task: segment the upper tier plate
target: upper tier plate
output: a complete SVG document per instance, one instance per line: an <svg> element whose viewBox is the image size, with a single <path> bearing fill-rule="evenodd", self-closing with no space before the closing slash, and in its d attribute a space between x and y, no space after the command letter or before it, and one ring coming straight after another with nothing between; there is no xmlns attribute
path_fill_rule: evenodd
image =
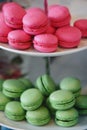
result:
<svg viewBox="0 0 87 130"><path fill-rule="evenodd" d="M87 39L82 39L78 47L77 48L69 49L59 48L59 46L56 52L49 53L45 53L39 52L32 48L26 50L20 51L22 50L17 50L10 47L8 44L0 43L0 48L7 51L16 53L24 55L34 56L43 57L51 57L65 55L74 53L85 50L86 48L87 50Z"/></svg>

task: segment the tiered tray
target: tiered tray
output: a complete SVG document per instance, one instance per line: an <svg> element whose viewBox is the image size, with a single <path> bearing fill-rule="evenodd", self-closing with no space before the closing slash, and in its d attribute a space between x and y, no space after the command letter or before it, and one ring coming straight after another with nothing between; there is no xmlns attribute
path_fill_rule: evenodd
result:
<svg viewBox="0 0 87 130"><path fill-rule="evenodd" d="M52 57L64 55L75 53L83 50L87 49L87 39L82 39L78 47L76 48L71 49L67 49L59 48L59 46L56 52L48 53L43 53L39 52L32 48L31 48L27 50L23 50L25 51L18 50L11 48L8 44L0 43L0 48L7 51L20 54L25 55L33 56L44 57Z"/></svg>

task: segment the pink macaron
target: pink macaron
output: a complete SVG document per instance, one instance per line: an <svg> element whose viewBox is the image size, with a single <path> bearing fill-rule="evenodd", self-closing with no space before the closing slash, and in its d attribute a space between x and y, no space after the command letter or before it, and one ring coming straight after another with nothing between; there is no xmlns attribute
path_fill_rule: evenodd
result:
<svg viewBox="0 0 87 130"><path fill-rule="evenodd" d="M18 4L14 2L10 2L8 3L3 6L3 12L6 24L10 27L14 28L15 29L21 29L23 26L22 19L23 17L26 13L25 9L24 9Z"/></svg>
<svg viewBox="0 0 87 130"><path fill-rule="evenodd" d="M45 13L46 12L42 9L38 7L32 7L25 10L27 11L25 12L29 13L34 11L35 12L36 11Z"/></svg>
<svg viewBox="0 0 87 130"><path fill-rule="evenodd" d="M55 28L49 24L48 27L48 28L46 33L50 34L48 33L52 34L55 34L56 30L56 28Z"/></svg>
<svg viewBox="0 0 87 130"><path fill-rule="evenodd" d="M8 37L9 45L15 49L24 50L30 48L32 44L32 37L24 32L23 30L13 30L15 31L11 31L8 35Z"/></svg>
<svg viewBox="0 0 87 130"><path fill-rule="evenodd" d="M58 36L59 42L59 46L65 48L73 48L78 46L80 42L81 38L82 35L80 30L78 28L70 26L65 26L67 27L63 27L59 29L57 29L56 34L57 38Z"/></svg>
<svg viewBox="0 0 87 130"><path fill-rule="evenodd" d="M76 20L74 23L74 26L78 28L78 30L79 28L82 33L82 37L85 38L87 37L87 19L78 19L80 20Z"/></svg>
<svg viewBox="0 0 87 130"><path fill-rule="evenodd" d="M39 35L37 34L45 33L48 27L48 18L44 12L31 10L23 17L23 28L26 33L33 35Z"/></svg>
<svg viewBox="0 0 87 130"><path fill-rule="evenodd" d="M4 20L4 17L2 11L0 14L0 42L4 43L8 43L8 39L7 36L8 38L8 34L11 30L12 32L12 30L13 29L6 25L6 24Z"/></svg>
<svg viewBox="0 0 87 130"><path fill-rule="evenodd" d="M53 5L49 7L48 12L48 17L52 25L53 26L59 28L57 27L62 27L68 25L70 25L71 15L69 9L67 7L60 5Z"/></svg>
<svg viewBox="0 0 87 130"><path fill-rule="evenodd" d="M58 46L58 40L56 36L52 34L40 34L35 36L33 41L34 45L34 48L39 51L42 52L47 53L56 51Z"/></svg>

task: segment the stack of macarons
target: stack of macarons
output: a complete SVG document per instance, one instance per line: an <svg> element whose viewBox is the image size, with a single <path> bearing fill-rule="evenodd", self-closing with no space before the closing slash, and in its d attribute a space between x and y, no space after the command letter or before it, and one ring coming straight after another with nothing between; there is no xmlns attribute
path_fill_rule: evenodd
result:
<svg viewBox="0 0 87 130"><path fill-rule="evenodd" d="M3 111L6 117L11 120L16 121L26 120L29 124L37 126L42 126L47 124L53 119L56 125L64 127L69 127L73 126L77 124L79 120L79 116L82 115L87 115L87 95L82 95L81 92L81 82L78 78L74 77L66 77L61 80L58 84L59 87L57 87L57 84L56 84L51 76L46 74L44 74L36 78L35 84L32 83L30 79L24 78L12 79L0 80L0 111Z"/></svg>
<svg viewBox="0 0 87 130"><path fill-rule="evenodd" d="M21 50L25 50L31 48L32 48L40 52L49 53L58 51L58 47L67 48L73 48L78 47L79 44L82 37L87 37L87 28L86 30L87 19L81 20L76 20L72 27L71 24L72 17L70 11L66 6L55 4L57 5L54 5L48 6L48 14L46 14L44 10L38 7L34 7L26 9L22 8L18 3L14 2L9 2L4 5L3 6L2 12L3 16L3 20L0 20L1 26L2 26L2 30L0 32L0 42L7 43L8 41L9 46L15 49Z"/></svg>

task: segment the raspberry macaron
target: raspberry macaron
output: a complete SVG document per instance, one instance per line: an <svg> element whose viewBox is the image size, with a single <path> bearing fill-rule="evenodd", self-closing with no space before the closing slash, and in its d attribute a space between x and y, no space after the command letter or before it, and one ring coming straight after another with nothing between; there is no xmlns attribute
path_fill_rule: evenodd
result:
<svg viewBox="0 0 87 130"><path fill-rule="evenodd" d="M53 26L59 28L57 27L62 27L68 25L70 25L71 15L69 9L67 7L60 5L53 5L49 7L48 12L48 17L52 25Z"/></svg>
<svg viewBox="0 0 87 130"><path fill-rule="evenodd" d="M15 31L11 31L8 35L8 39L9 43L10 46L16 49L23 50L30 48L32 43L32 37L24 32L23 30L13 30Z"/></svg>
<svg viewBox="0 0 87 130"><path fill-rule="evenodd" d="M57 50L58 44L58 40L56 36L52 34L39 34L41 35L36 35L34 38L33 42L34 44L34 48L39 51L42 52L48 53L49 52L53 52Z"/></svg>
<svg viewBox="0 0 87 130"><path fill-rule="evenodd" d="M6 25L6 24L4 20L4 17L2 11L0 14L0 42L4 43L8 43L8 39L7 36L8 38L8 34L11 30L12 32L12 30L13 29Z"/></svg>
<svg viewBox="0 0 87 130"><path fill-rule="evenodd" d="M6 24L10 27L14 28L15 29L19 29L23 27L22 19L23 17L26 13L26 11L18 4L14 2L10 2L6 3L3 7L3 12Z"/></svg>
<svg viewBox="0 0 87 130"><path fill-rule="evenodd" d="M65 48L73 48L78 46L80 42L81 38L82 35L80 30L78 28L70 26L66 26L68 27L63 27L59 29L57 29L56 34L57 38L58 36L59 42L59 46Z"/></svg>
<svg viewBox="0 0 87 130"><path fill-rule="evenodd" d="M82 33L82 37L84 38L87 37L87 19L78 19L80 20L76 20L74 24L74 26L78 28L78 30L79 28Z"/></svg>
<svg viewBox="0 0 87 130"><path fill-rule="evenodd" d="M45 13L37 10L38 11L34 10L36 11L33 10L32 10L28 11L28 12L23 18L23 28L26 33L33 35L37 35L43 33L45 33L48 27L48 18Z"/></svg>

